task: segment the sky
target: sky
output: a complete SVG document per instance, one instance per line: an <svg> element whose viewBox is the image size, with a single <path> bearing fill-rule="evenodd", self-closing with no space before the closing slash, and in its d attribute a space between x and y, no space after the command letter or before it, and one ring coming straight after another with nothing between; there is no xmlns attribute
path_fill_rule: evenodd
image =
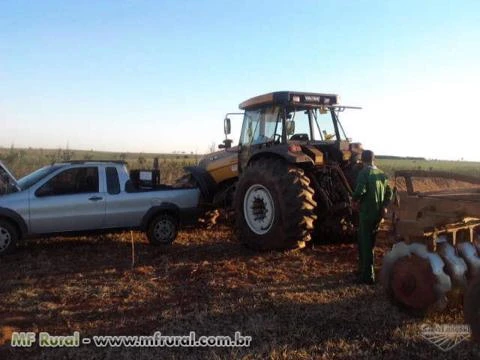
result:
<svg viewBox="0 0 480 360"><path fill-rule="evenodd" d="M457 160L480 160L478 145L480 114L477 97L480 93L480 1L409 1L237 0L138 0L52 1L0 0L0 147L62 148L128 152L165 152L180 151L206 153L213 142L219 144L223 139L223 118L227 112L238 111L239 103L253 96L273 91L288 90L335 93L340 95L342 103L364 108L343 112L341 119L348 136L378 154ZM237 141L242 118L232 116L233 140Z"/></svg>

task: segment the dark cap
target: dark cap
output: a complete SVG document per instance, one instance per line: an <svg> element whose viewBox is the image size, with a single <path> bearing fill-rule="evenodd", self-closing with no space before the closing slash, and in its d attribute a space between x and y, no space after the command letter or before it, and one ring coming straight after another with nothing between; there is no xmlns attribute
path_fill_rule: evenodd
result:
<svg viewBox="0 0 480 360"><path fill-rule="evenodd" d="M373 151L369 150L364 150L362 153L361 158L362 162L364 162L369 163L374 161L375 157Z"/></svg>

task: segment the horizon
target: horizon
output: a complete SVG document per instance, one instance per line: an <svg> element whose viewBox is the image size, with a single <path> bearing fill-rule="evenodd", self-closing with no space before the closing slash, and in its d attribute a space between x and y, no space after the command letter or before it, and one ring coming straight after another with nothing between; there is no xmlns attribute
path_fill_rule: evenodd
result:
<svg viewBox="0 0 480 360"><path fill-rule="evenodd" d="M141 151L107 150L85 149L76 149L67 147L49 148L19 147L11 147L0 146L0 150L5 150L9 151L12 150L16 151L21 150L37 152L36 151L56 152L60 151L83 152L87 153L91 152L96 153L121 154L150 155L158 155L162 156L175 155L185 155L202 157L210 154L210 152L196 153L192 151L188 152L184 150L175 150L171 152L155 152ZM451 162L480 163L480 161L461 159L453 159L430 158L418 156L399 155L391 154L375 154L376 159L381 160L387 160L390 158L394 160L413 160L428 161ZM226 151L218 148L214 151Z"/></svg>

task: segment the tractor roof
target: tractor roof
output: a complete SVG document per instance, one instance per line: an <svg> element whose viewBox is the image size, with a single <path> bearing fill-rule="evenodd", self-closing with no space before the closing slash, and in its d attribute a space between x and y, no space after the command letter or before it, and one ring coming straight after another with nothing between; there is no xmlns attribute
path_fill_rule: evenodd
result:
<svg viewBox="0 0 480 360"><path fill-rule="evenodd" d="M249 99L243 102L238 107L243 110L247 110L272 105L296 105L313 106L336 105L339 101L339 96L334 94L313 93L292 91L279 91L257 96Z"/></svg>

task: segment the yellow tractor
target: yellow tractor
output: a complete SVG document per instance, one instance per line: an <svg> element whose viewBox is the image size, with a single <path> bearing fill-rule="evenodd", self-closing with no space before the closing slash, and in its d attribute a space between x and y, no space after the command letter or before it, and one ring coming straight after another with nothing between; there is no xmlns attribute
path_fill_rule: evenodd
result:
<svg viewBox="0 0 480 360"><path fill-rule="evenodd" d="M216 207L232 205L235 213L237 237L247 246L259 250L286 249L302 247L313 238L339 239L354 236L355 228L351 197L361 145L352 142L346 135L339 119L339 114L350 107L338 104L338 95L292 91L279 91L250 98L239 105L243 113L243 123L238 146L232 148L228 138L223 143L224 150L207 155L198 166L188 169L197 181L209 185L203 203ZM225 136L231 133L230 119L227 115L224 124Z"/></svg>

